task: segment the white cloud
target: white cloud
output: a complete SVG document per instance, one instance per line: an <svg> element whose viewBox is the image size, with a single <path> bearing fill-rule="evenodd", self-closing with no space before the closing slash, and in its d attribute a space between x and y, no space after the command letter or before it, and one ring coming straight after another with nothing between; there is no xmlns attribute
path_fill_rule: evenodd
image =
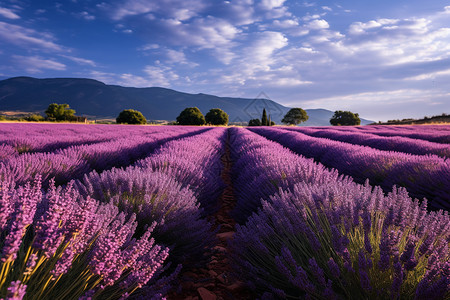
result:
<svg viewBox="0 0 450 300"><path fill-rule="evenodd" d="M277 28L287 29L288 28L294 28L299 26L299 25L298 21L292 19L288 19L286 20L274 20L272 25Z"/></svg>
<svg viewBox="0 0 450 300"><path fill-rule="evenodd" d="M74 15L80 18L84 19L88 21L92 21L96 19L96 17L88 12L86 11L85 11L78 13L74 13Z"/></svg>
<svg viewBox="0 0 450 300"><path fill-rule="evenodd" d="M114 4L111 5L105 4L100 7L107 10L110 14L112 19L117 21L129 17L149 14L150 13L159 13L167 18L171 18L179 20L187 20L197 15L197 13L203 10L206 5L203 1L185 0L162 0L158 1L150 0L128 0L126 1L118 1Z"/></svg>
<svg viewBox="0 0 450 300"><path fill-rule="evenodd" d="M2 16L9 19L20 19L20 16L16 14L13 10L7 8L1 7L0 8L0 16Z"/></svg>
<svg viewBox="0 0 450 300"><path fill-rule="evenodd" d="M179 51L171 49L165 49L164 52L167 58L167 63L172 64L182 65L186 65L190 67L194 67L198 66L198 64L190 61L187 59L185 54L183 51Z"/></svg>
<svg viewBox="0 0 450 300"><path fill-rule="evenodd" d="M272 83L273 86L282 87L287 87L298 86L308 84L312 84L312 82L310 81L303 81L299 79L295 78L276 78Z"/></svg>
<svg viewBox="0 0 450 300"><path fill-rule="evenodd" d="M273 10L271 9L282 7L285 1L286 0L262 0L260 3L260 7L267 10Z"/></svg>
<svg viewBox="0 0 450 300"><path fill-rule="evenodd" d="M322 19L316 19L314 20L313 20L306 25L306 29L307 28L311 30L315 30L326 29L330 27L327 21Z"/></svg>
<svg viewBox="0 0 450 300"><path fill-rule="evenodd" d="M110 9L112 20L121 20L126 17L131 16L137 15L141 15L155 10L158 6L157 2L153 1L139 0L129 0L122 2L119 6L112 8L108 7L106 8Z"/></svg>
<svg viewBox="0 0 450 300"><path fill-rule="evenodd" d="M49 59L44 59L40 57L36 56L31 56L29 57L25 56L13 55L12 57L15 62L15 64L29 73L39 73L46 69L51 70L56 70L61 71L66 70L66 65L56 61Z"/></svg>
<svg viewBox="0 0 450 300"><path fill-rule="evenodd" d="M143 46L138 48L137 50L142 51L146 51L158 49L160 48L160 45L156 44L145 44L147 45L143 45Z"/></svg>
<svg viewBox="0 0 450 300"><path fill-rule="evenodd" d="M179 79L179 77L171 68L163 66L150 66L150 65L145 67L143 71L147 74L148 82L150 82L152 86L170 87L172 81Z"/></svg>
<svg viewBox="0 0 450 300"><path fill-rule="evenodd" d="M349 29L349 33L352 34L362 34L366 32L367 30L368 29L377 28L382 26L382 24L376 21L373 20L366 23L358 22L356 22L350 25Z"/></svg>
<svg viewBox="0 0 450 300"><path fill-rule="evenodd" d="M33 47L37 47L45 50L58 51L62 51L63 47L52 41L56 39L51 34L47 33L38 32L33 29L29 29L24 27L3 22L0 22L0 36L1 40L8 42L11 44L19 46L25 48Z"/></svg>
<svg viewBox="0 0 450 300"><path fill-rule="evenodd" d="M138 87L151 87L155 86L164 87L170 87L171 82L178 80L179 76L170 68L162 66L146 66L143 71L145 75L137 75L129 73L124 73L120 74L108 72L94 71L89 72L89 76L107 84L111 84L123 86Z"/></svg>
<svg viewBox="0 0 450 300"><path fill-rule="evenodd" d="M313 7L317 5L315 2L310 2L304 1L302 5L305 7Z"/></svg>
<svg viewBox="0 0 450 300"><path fill-rule="evenodd" d="M64 55L60 55L60 56L75 62L78 64L83 65L88 65L94 67L96 67L96 63L93 61L88 59L80 58L72 56Z"/></svg>

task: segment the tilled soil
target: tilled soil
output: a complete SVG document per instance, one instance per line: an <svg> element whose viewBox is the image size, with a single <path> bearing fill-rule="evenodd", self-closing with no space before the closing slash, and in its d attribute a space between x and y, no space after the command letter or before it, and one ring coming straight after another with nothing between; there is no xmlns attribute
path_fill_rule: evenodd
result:
<svg viewBox="0 0 450 300"><path fill-rule="evenodd" d="M166 299L173 300L178 300L182 299L189 300L229 300L238 299L240 300L255 299L255 297L244 284L232 276L231 269L228 259L228 250L227 241L232 238L235 232L235 220L228 215L234 207L235 203L235 197L231 177L231 172L232 162L230 158L230 150L227 144L225 154L222 158L224 166L222 173L222 179L225 183L226 187L219 200L220 208L218 212L213 216L215 220L215 228L220 228L217 234L218 239L218 243L214 248L215 251L211 258L210 263L204 268L187 270L181 273L181 286L177 290L170 293Z"/></svg>

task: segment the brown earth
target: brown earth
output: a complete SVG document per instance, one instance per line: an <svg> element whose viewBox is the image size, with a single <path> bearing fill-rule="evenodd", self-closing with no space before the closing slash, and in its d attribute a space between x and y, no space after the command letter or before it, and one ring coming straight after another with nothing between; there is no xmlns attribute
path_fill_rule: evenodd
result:
<svg viewBox="0 0 450 300"><path fill-rule="evenodd" d="M227 255L228 251L227 241L233 237L236 222L229 215L230 211L235 207L235 197L230 173L232 164L230 157L230 150L228 144L226 144L226 152L222 159L224 166L222 173L222 178L226 185L226 187L219 200L220 209L214 216L215 224L215 228L220 228L217 234L218 239L218 243L214 248L214 252L209 263L205 268L186 270L181 274L181 292L179 290L170 292L166 299L173 300L231 300L235 299L244 300L256 298L243 283L235 278L233 278Z"/></svg>

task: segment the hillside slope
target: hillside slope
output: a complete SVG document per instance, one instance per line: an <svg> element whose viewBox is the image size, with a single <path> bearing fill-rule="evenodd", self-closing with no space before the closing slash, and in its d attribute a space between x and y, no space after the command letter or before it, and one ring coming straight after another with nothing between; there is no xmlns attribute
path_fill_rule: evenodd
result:
<svg viewBox="0 0 450 300"><path fill-rule="evenodd" d="M0 81L0 110L17 111L44 111L51 102L67 103L80 115L92 116L98 118L115 118L121 110L131 108L141 111L148 120L175 120L178 115L184 108L196 106L205 114L212 108L221 108L229 114L231 122L246 122L252 118L259 118L264 107L276 123L280 124L283 117L289 108L274 101L262 98L250 99L243 98L221 97L204 94L190 94L160 87L138 88L107 85L97 80L78 78L61 78L39 79L28 77L15 77ZM312 109L307 111L310 119L305 125L316 126L328 125L333 112L323 109ZM362 120L364 125L372 121Z"/></svg>

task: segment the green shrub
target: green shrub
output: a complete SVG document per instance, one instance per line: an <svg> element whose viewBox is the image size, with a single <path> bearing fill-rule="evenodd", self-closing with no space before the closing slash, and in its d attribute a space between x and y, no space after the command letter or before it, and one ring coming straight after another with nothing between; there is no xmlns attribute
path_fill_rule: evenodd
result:
<svg viewBox="0 0 450 300"><path fill-rule="evenodd" d="M141 112L131 109L127 109L122 111L116 119L117 124L146 124L147 122L146 118L145 118Z"/></svg>

